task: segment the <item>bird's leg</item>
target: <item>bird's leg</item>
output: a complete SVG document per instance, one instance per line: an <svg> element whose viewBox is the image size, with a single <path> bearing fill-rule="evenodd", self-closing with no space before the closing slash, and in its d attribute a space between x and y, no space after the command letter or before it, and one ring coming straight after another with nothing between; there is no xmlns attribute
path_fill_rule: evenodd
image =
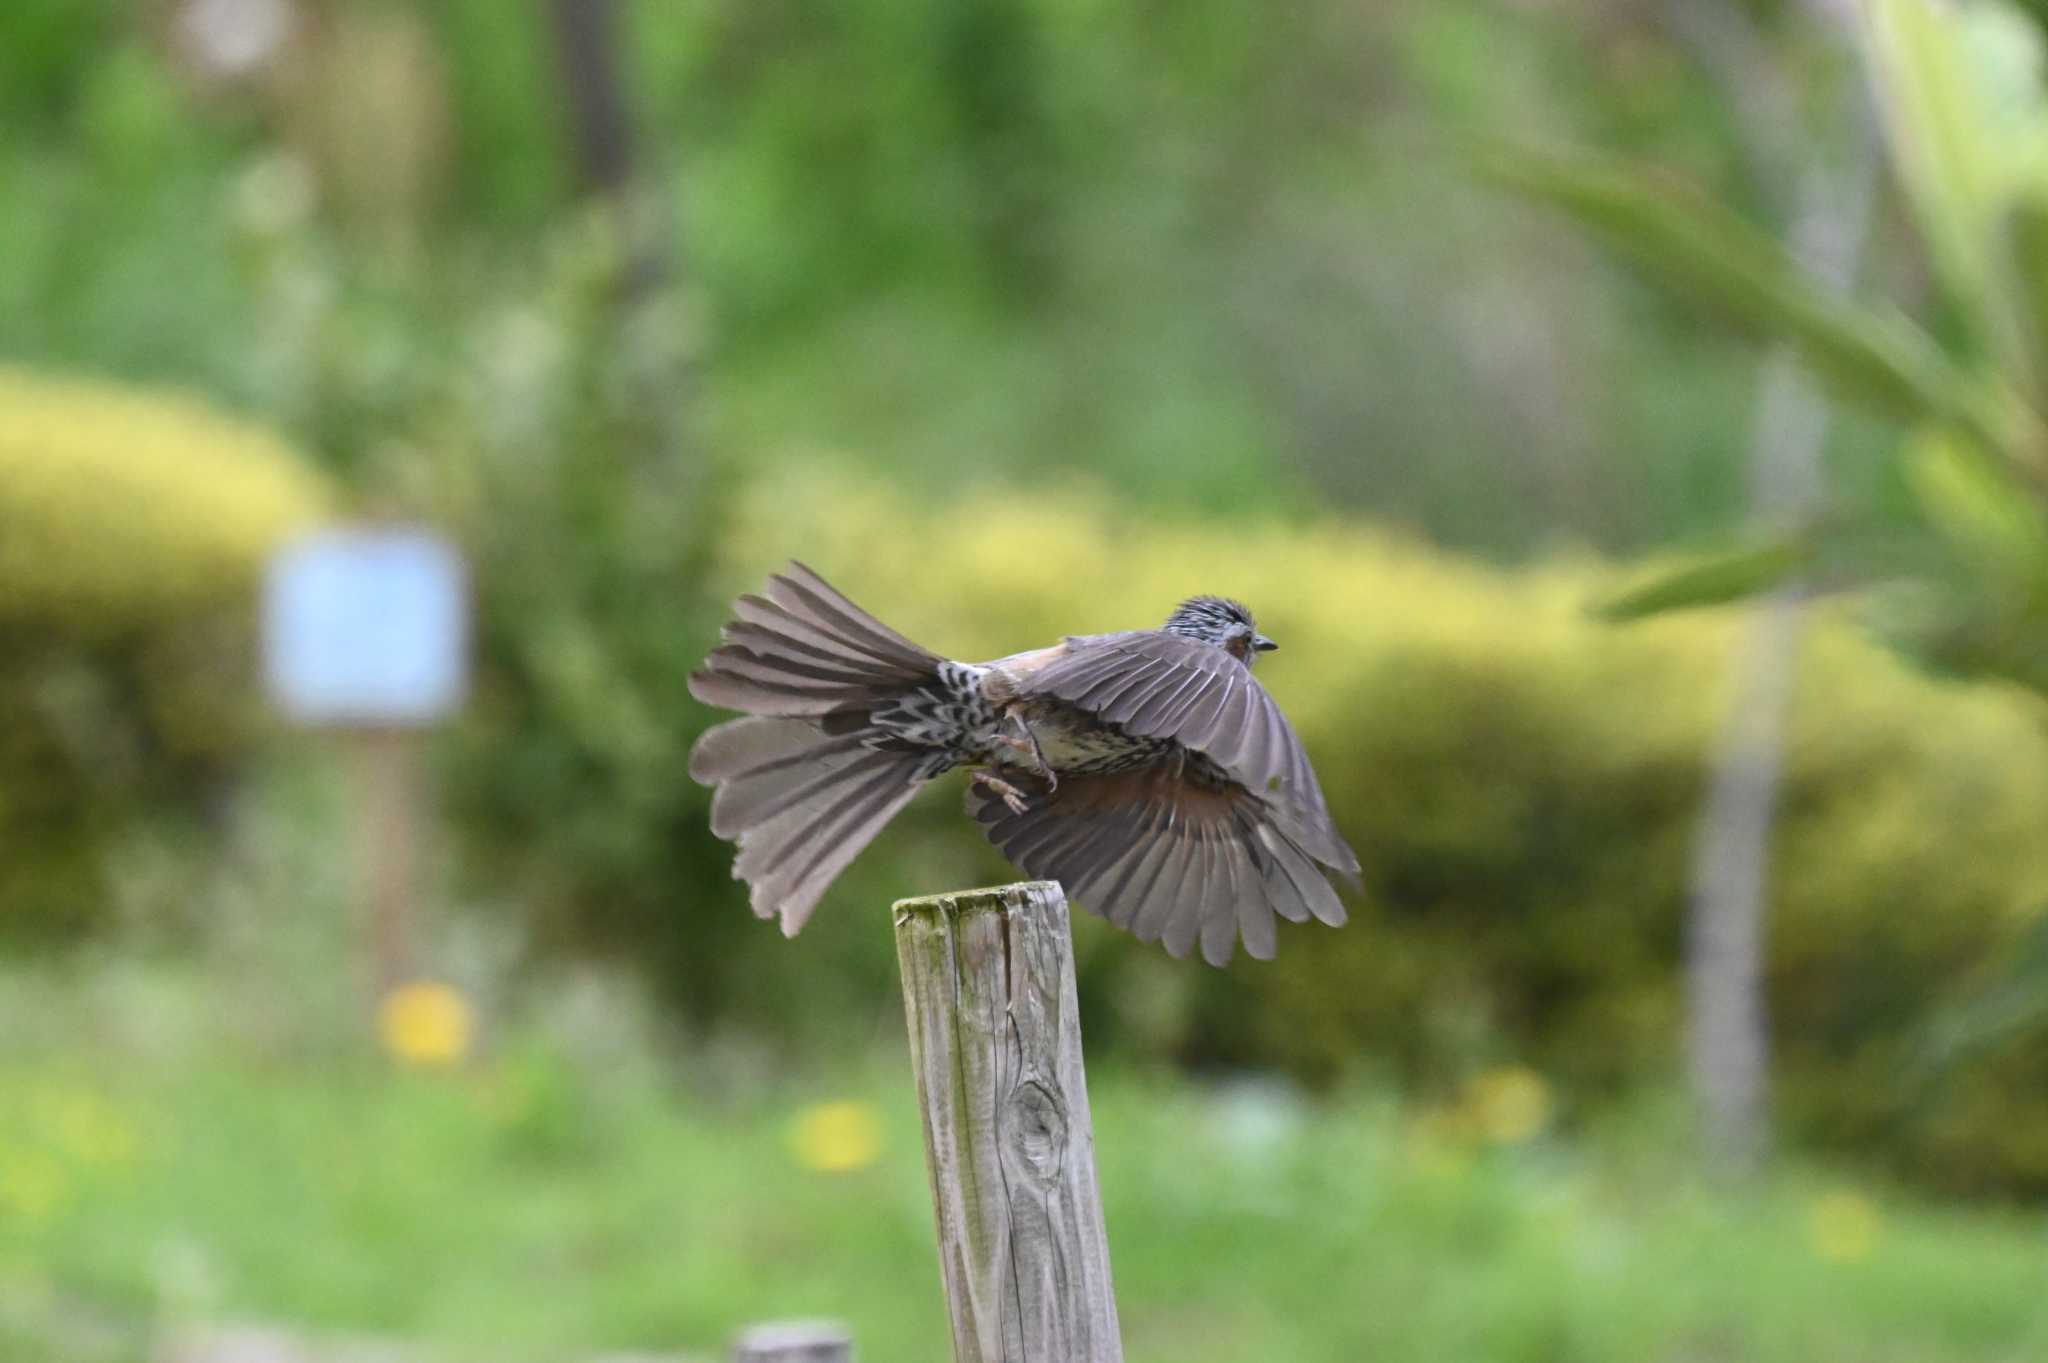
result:
<svg viewBox="0 0 2048 1363"><path fill-rule="evenodd" d="M999 796L1012 813L1021 815L1027 812L1026 794L1017 786L984 770L974 772L974 780L990 793Z"/></svg>
<svg viewBox="0 0 2048 1363"><path fill-rule="evenodd" d="M1057 791L1058 779L1046 758L1035 732L1019 711L1012 709L1005 712L1003 727L996 733L996 741L1019 753L1026 768L1046 782L1049 794Z"/></svg>

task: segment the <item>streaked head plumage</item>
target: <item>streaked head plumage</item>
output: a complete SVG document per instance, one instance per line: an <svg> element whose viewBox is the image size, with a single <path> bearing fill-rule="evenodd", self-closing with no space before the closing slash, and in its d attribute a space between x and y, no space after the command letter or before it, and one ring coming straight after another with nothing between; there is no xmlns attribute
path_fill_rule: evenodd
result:
<svg viewBox="0 0 2048 1363"><path fill-rule="evenodd" d="M1223 648L1248 666L1254 665L1257 653L1276 649L1278 645L1258 632L1252 612L1241 602L1224 597L1204 595L1183 600L1168 617L1163 627L1163 631Z"/></svg>

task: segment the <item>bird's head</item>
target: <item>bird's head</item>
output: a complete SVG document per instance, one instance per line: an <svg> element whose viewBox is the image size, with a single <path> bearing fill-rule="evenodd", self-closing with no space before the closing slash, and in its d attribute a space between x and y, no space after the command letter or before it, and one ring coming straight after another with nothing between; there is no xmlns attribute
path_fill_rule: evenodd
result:
<svg viewBox="0 0 2048 1363"><path fill-rule="evenodd" d="M1176 607L1163 626L1165 632L1220 647L1250 667L1254 665L1258 653L1274 650L1278 645L1258 632L1251 611L1240 602L1215 596L1199 596L1188 599Z"/></svg>

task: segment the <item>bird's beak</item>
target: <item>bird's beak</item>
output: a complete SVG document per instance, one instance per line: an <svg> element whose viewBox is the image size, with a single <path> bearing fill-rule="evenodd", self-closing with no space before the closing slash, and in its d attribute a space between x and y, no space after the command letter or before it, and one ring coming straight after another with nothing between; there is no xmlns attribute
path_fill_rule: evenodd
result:
<svg viewBox="0 0 2048 1363"><path fill-rule="evenodd" d="M1261 635L1256 635L1252 646L1256 651L1263 652L1278 650L1279 645L1268 637Z"/></svg>

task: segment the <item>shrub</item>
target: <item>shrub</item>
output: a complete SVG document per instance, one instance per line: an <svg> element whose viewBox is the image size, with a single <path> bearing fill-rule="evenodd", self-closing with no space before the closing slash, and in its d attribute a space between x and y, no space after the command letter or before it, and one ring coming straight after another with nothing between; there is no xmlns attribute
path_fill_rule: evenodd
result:
<svg viewBox="0 0 2048 1363"><path fill-rule="evenodd" d="M246 746L250 722L252 583L266 553L282 536L318 514L322 486L280 439L186 398L0 368L0 656L0 848L0 931L79 930L103 918L110 900L107 857L119 836L175 807L203 808L200 795Z"/></svg>
<svg viewBox="0 0 2048 1363"><path fill-rule="evenodd" d="M547 258L514 305L468 318L460 345L437 372L408 440L365 471L404 503L426 508L464 543L478 584L473 699L444 747L447 803L472 868L525 914L536 950L605 948L643 963L693 1018L720 1016L750 983L719 948L750 926L746 916L677 914L677 901L715 890L724 876L703 793L683 775L689 746L708 718L687 699L682 680L716 626L717 606L700 592L724 481L680 416L674 393L690 369L688 300L658 279L626 287L633 257L624 222L597 208L549 240Z"/></svg>

